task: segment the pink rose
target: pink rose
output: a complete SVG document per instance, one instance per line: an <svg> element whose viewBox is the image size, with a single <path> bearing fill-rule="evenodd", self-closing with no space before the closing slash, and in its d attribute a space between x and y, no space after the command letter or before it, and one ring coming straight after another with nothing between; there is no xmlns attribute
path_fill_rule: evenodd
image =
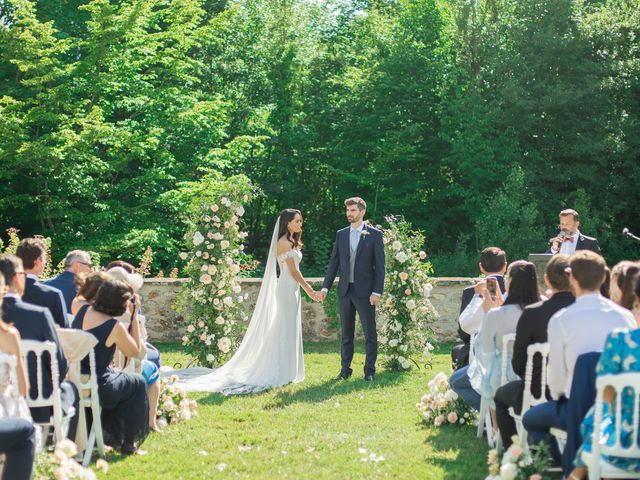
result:
<svg viewBox="0 0 640 480"><path fill-rule="evenodd" d="M411 293L412 293L410 289L406 289L404 293L406 294L404 295L411 295Z"/></svg>
<svg viewBox="0 0 640 480"><path fill-rule="evenodd" d="M454 411L455 412L450 412L447 417L448 422L454 424L452 423L456 423L458 419L457 413Z"/></svg>
<svg viewBox="0 0 640 480"><path fill-rule="evenodd" d="M542 480L543 477L539 474L536 473L536 474L531 475L529 478L529 480Z"/></svg>

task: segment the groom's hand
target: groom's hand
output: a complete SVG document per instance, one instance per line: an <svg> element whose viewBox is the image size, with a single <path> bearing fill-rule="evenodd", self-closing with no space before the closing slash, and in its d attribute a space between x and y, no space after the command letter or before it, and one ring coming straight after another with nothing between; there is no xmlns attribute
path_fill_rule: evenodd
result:
<svg viewBox="0 0 640 480"><path fill-rule="evenodd" d="M380 297L379 295L371 294L369 298L370 303L372 306L376 306L379 302L380 301Z"/></svg>
<svg viewBox="0 0 640 480"><path fill-rule="evenodd" d="M316 298L315 300L320 302L323 303L326 297L326 292L322 291L316 293Z"/></svg>

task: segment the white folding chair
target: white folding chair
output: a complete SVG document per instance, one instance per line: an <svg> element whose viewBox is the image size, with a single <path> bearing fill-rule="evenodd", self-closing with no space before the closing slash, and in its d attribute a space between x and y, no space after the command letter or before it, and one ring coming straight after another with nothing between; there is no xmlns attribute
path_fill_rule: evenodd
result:
<svg viewBox="0 0 640 480"><path fill-rule="evenodd" d="M503 335L502 344L501 369L501 376L500 387L506 384L508 380L507 376L509 364L512 357L509 353L510 347L512 351L513 344L515 341L515 333L512 333ZM498 451L502 451L502 439L500 435L497 435L496 447Z"/></svg>
<svg viewBox="0 0 640 480"><path fill-rule="evenodd" d="M95 446L97 446L98 454L103 459L105 455L105 451L103 433L101 422L101 408L99 399L97 378L95 360L95 352L93 348L89 351L90 375L80 375L80 364L77 365L77 371L74 366L74 373L72 379L79 391L80 399L81 418L85 419L84 408L91 408L92 414L92 425L89 434L83 460L83 466L87 467L91 461L91 457Z"/></svg>
<svg viewBox="0 0 640 480"><path fill-rule="evenodd" d="M494 445L493 439L492 430L493 430L491 417L488 408L488 404L485 398L481 396L481 403L480 410L478 414L477 438L481 438L485 429L487 433L487 441L491 449ZM474 350L477 338L477 334L472 334L470 341L470 349L469 362L471 363L475 356Z"/></svg>
<svg viewBox="0 0 640 480"><path fill-rule="evenodd" d="M509 406L509 414L513 417L521 444L525 449L527 446L527 433L523 426L522 421L523 416L529 408L540 404L546 402L546 398L545 394L547 382L547 362L549 351L549 343L537 343L527 346L527 360L525 370L523 397L520 414L516 414L513 408ZM534 357L539 354L541 365L540 390L540 396L536 397L532 394L531 389Z"/></svg>
<svg viewBox="0 0 640 480"><path fill-rule="evenodd" d="M53 410L53 414L47 422L37 422L43 427L44 435L43 446L45 443L51 426L54 430L54 439L55 443L62 441L66 436L68 431L70 419L76 412L72 406L68 414L64 416L61 405L60 386L56 344L52 342L41 342L33 340L22 340L21 343L25 365L28 365L29 357L35 355L36 369L36 378L37 394L36 398L31 398L30 393L26 397L27 405L31 408L51 407ZM49 352L52 384L52 394L45 398L43 394L43 379L42 356L45 352Z"/></svg>
<svg viewBox="0 0 640 480"><path fill-rule="evenodd" d="M592 445L592 454L583 454L583 460L587 464L590 480L605 478L613 478L638 479L638 473L627 472L610 464L602 459L603 455L636 459L640 458L640 448L638 444L639 428L638 424L640 420L639 412L640 372L632 372L613 375L604 375L597 378L596 383L597 390L595 407L594 430ZM612 387L615 392L615 442L613 446L603 445L600 441L603 412L604 392L607 387ZM633 410L631 440L631 445L626 449L621 442L621 435L622 417L621 413L622 403L621 399L624 388L631 388L633 392Z"/></svg>

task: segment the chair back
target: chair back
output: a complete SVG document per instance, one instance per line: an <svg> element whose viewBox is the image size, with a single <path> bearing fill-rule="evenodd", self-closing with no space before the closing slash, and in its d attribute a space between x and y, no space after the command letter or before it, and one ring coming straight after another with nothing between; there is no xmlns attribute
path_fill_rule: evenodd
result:
<svg viewBox="0 0 640 480"><path fill-rule="evenodd" d="M505 385L507 382L507 375L508 367L510 359L509 351L515 341L515 333L505 334L502 338L502 346L501 369L501 380L500 385Z"/></svg>
<svg viewBox="0 0 640 480"><path fill-rule="evenodd" d="M33 399L29 393L26 398L29 408L60 406L59 373L57 357L57 347L55 343L49 341L43 342L32 340L22 340L21 343L25 365L28 365L29 356L35 356L37 396ZM45 352L49 353L52 385L52 393L46 398L43 393L43 378L42 357Z"/></svg>
<svg viewBox="0 0 640 480"><path fill-rule="evenodd" d="M521 414L523 414L529 407L538 405L547 401L545 395L547 384L547 362L550 346L547 342L531 344L527 348L527 361L525 371L523 398ZM533 379L533 366L536 355L539 355L541 363L540 390L540 397L535 397L531 391L531 387Z"/></svg>

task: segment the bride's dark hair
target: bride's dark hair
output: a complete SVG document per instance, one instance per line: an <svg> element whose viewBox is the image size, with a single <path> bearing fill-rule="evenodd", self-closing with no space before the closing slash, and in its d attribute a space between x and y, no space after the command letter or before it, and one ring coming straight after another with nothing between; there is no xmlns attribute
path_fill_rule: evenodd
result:
<svg viewBox="0 0 640 480"><path fill-rule="evenodd" d="M292 234L290 233L288 228L288 224L295 219L297 213L302 219L302 214L299 210L295 209L285 209L280 212L279 219L279 224L278 239L283 238L281 237L286 236L287 240L291 243L293 248L301 248L303 244L301 241L301 232L297 232Z"/></svg>

